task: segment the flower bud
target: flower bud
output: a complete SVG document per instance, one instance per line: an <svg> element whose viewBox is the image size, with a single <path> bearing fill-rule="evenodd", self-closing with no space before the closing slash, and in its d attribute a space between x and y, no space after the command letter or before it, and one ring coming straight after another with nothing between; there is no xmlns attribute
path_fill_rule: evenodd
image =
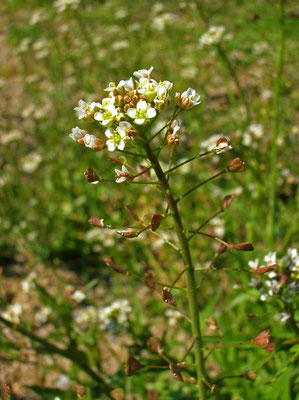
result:
<svg viewBox="0 0 299 400"><path fill-rule="evenodd" d="M129 104L125 104L123 108L126 113L127 111L130 107L130 105Z"/></svg>
<svg viewBox="0 0 299 400"><path fill-rule="evenodd" d="M113 260L111 256L108 256L104 261L108 267L114 270L115 272L126 275L129 275L129 273L117 265Z"/></svg>
<svg viewBox="0 0 299 400"><path fill-rule="evenodd" d="M115 97L114 104L117 107L122 107L124 104L124 98L122 96L118 95Z"/></svg>
<svg viewBox="0 0 299 400"><path fill-rule="evenodd" d="M170 288L166 287L165 286L162 290L162 297L163 301L174 307L176 307L177 304L175 299L174 298L171 293Z"/></svg>
<svg viewBox="0 0 299 400"><path fill-rule="evenodd" d="M256 380L257 376L258 375L254 372L256 371L251 370L243 374L244 378L245 378L252 381Z"/></svg>
<svg viewBox="0 0 299 400"><path fill-rule="evenodd" d="M233 249L234 248L241 251L253 251L254 249L253 245L249 242L243 242L245 243L236 244L238 245L233 245Z"/></svg>
<svg viewBox="0 0 299 400"><path fill-rule="evenodd" d="M86 181L90 183L96 183L100 181L100 179L98 175L97 175L93 169L89 168L87 168L84 174Z"/></svg>
<svg viewBox="0 0 299 400"><path fill-rule="evenodd" d="M234 158L230 163L227 169L231 172L241 172L245 171L245 163L239 158Z"/></svg>
<svg viewBox="0 0 299 400"><path fill-rule="evenodd" d="M144 367L142 364L140 364L138 360L133 357L129 356L126 360L125 365L125 375L127 376L131 376Z"/></svg>

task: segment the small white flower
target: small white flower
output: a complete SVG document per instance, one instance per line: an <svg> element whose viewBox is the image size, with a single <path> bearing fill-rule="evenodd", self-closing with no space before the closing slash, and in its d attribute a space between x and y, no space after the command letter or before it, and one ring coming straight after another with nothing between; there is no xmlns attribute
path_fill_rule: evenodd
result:
<svg viewBox="0 0 299 400"><path fill-rule="evenodd" d="M111 126L113 122L113 121L117 115L117 111L116 107L111 103L114 102L114 98L112 99L108 98L103 100L102 105L102 109L94 114L94 119L98 121L104 126Z"/></svg>
<svg viewBox="0 0 299 400"><path fill-rule="evenodd" d="M186 91L181 94L179 93L176 94L176 104L182 108L183 109L187 111L192 109L199 104L200 104L200 96L194 89L190 88L189 87Z"/></svg>
<svg viewBox="0 0 299 400"><path fill-rule="evenodd" d="M80 99L78 105L79 106L74 108L74 110L77 112L79 121L80 119L89 120L93 119L95 113L101 106L101 104L97 102L92 102L89 106L84 100Z"/></svg>
<svg viewBox="0 0 299 400"><path fill-rule="evenodd" d="M84 138L84 137L86 133L86 131L79 128L80 127L74 127L76 128L72 128L72 132L69 135L69 137L73 140L77 142L80 139Z"/></svg>
<svg viewBox="0 0 299 400"><path fill-rule="evenodd" d="M211 26L206 33L205 33L200 37L199 42L199 48L201 49L205 47L209 47L213 45L219 44L223 38L224 33L225 31L225 27L223 26Z"/></svg>
<svg viewBox="0 0 299 400"><path fill-rule="evenodd" d="M182 318L182 316L180 312L176 310L168 309L167 308L165 313L168 318L169 318L168 323L171 327L172 326L176 325L178 319Z"/></svg>
<svg viewBox="0 0 299 400"><path fill-rule="evenodd" d="M34 318L38 325L41 325L47 322L48 320L48 318L52 312L52 309L49 307L43 307L42 309L37 311L35 314Z"/></svg>
<svg viewBox="0 0 299 400"><path fill-rule="evenodd" d="M286 322L291 316L289 313L285 312L282 313L281 313L277 316L279 316L279 321L282 323Z"/></svg>
<svg viewBox="0 0 299 400"><path fill-rule="evenodd" d="M266 267L267 266L271 265L276 264L276 252L274 252L270 253L272 252L268 253L268 254L264 256L264 262L266 263Z"/></svg>
<svg viewBox="0 0 299 400"><path fill-rule="evenodd" d="M20 321L20 315L22 314L23 308L21 304L17 303L16 304L10 305L9 304L5 312L2 313L2 317L14 324L18 324Z"/></svg>
<svg viewBox="0 0 299 400"><path fill-rule="evenodd" d="M35 280L37 276L35 272L31 272L21 283L23 291L26 293L30 292L30 290L34 288L34 280Z"/></svg>
<svg viewBox="0 0 299 400"><path fill-rule="evenodd" d="M134 123L138 125L142 125L148 122L148 120L155 117L156 115L156 110L152 107L146 101L142 100L141 100L137 102L136 108L130 108L127 110L127 114L130 118L134 119Z"/></svg>
<svg viewBox="0 0 299 400"><path fill-rule="evenodd" d="M86 297L85 293L81 292L83 291L77 290L72 294L72 299L76 301L77 303L81 303Z"/></svg>
<svg viewBox="0 0 299 400"><path fill-rule="evenodd" d="M83 138L84 144L87 147L92 148L96 146L96 140L97 140L96 136L92 135L87 133Z"/></svg>
<svg viewBox="0 0 299 400"><path fill-rule="evenodd" d="M130 172L129 172L127 168L123 165L121 170L117 169L115 169L116 179L116 183L122 183L131 178Z"/></svg>
<svg viewBox="0 0 299 400"><path fill-rule="evenodd" d="M108 151L113 151L117 149L119 150L123 150L125 146L125 142L126 136L125 131L122 129L114 130L113 128L110 128L106 129L105 134L106 136L109 140L106 141L106 146L107 144Z"/></svg>
<svg viewBox="0 0 299 400"><path fill-rule="evenodd" d="M253 270L255 270L259 268L259 260L257 259L253 260L248 262L249 267Z"/></svg>
<svg viewBox="0 0 299 400"><path fill-rule="evenodd" d="M145 78L150 79L151 75L151 71L152 72L154 68L152 65L151 68L147 70L146 69L142 69L134 72L133 75L139 79L141 78Z"/></svg>

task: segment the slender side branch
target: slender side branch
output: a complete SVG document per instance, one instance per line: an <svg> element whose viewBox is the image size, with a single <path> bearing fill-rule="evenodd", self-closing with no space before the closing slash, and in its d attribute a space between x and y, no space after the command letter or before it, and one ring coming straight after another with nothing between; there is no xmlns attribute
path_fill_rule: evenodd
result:
<svg viewBox="0 0 299 400"><path fill-rule="evenodd" d="M224 169L215 175L202 182L198 184L194 187L185 193L175 200L177 202L178 202L195 190L206 183L210 181L227 172L227 169Z"/></svg>

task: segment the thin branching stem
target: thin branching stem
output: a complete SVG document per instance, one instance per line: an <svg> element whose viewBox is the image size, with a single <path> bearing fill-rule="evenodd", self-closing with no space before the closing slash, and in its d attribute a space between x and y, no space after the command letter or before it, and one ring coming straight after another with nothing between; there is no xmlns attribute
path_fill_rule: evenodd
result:
<svg viewBox="0 0 299 400"><path fill-rule="evenodd" d="M207 151L207 152L202 153L196 156L190 158L171 168L164 172L166 175L172 172L178 168L190 162L203 156L207 155L211 153L211 151Z"/></svg>
<svg viewBox="0 0 299 400"><path fill-rule="evenodd" d="M224 169L215 175L200 183L196 185L192 188L176 199L175 201L178 202L194 191L198 188L210 181L214 179L227 172L227 169Z"/></svg>

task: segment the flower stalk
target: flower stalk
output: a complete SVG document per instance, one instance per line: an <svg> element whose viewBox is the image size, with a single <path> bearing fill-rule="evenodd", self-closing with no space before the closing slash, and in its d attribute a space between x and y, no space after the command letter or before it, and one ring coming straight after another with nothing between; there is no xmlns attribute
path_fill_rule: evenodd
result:
<svg viewBox="0 0 299 400"><path fill-rule="evenodd" d="M196 287L194 275L194 270L188 241L184 232L184 229L177 203L173 196L169 183L162 169L158 160L145 136L144 138L144 149L154 169L158 179L159 180L164 194L168 202L174 218L175 228L180 246L185 266L186 272L188 291L188 298L189 302L190 316L192 323L192 331L195 342L194 346L195 352L196 366L197 380L199 387L199 400L206 400L206 390L203 380L206 376L204 364L202 341L200 326L199 312L196 291Z"/></svg>

